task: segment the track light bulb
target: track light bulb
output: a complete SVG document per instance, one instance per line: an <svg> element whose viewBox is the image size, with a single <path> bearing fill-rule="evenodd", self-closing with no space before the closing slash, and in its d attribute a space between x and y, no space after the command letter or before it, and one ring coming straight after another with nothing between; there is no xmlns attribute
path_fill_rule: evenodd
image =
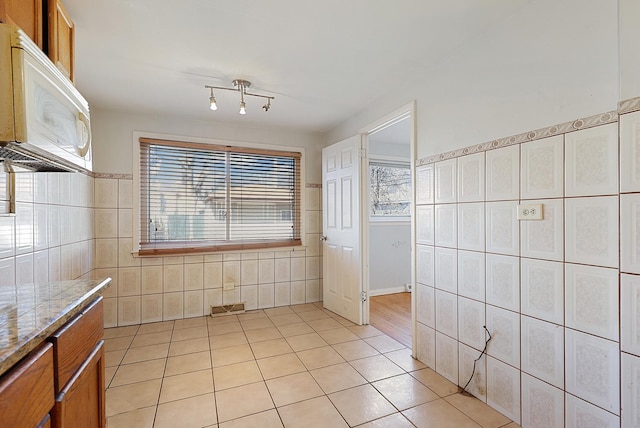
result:
<svg viewBox="0 0 640 428"><path fill-rule="evenodd" d="M240 104L240 107L239 114L244 115L246 114L246 105L244 101L243 100Z"/></svg>
<svg viewBox="0 0 640 428"><path fill-rule="evenodd" d="M265 112L269 111L270 107L270 100L269 98L267 104L263 105L262 108Z"/></svg>
<svg viewBox="0 0 640 428"><path fill-rule="evenodd" d="M214 95L213 88L210 88L210 110L214 111L217 110L217 106L216 99Z"/></svg>

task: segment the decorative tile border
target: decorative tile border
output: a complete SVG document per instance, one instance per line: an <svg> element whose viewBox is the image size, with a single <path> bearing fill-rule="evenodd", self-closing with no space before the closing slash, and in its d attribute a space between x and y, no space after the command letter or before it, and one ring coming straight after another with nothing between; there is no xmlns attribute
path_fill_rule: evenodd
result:
<svg viewBox="0 0 640 428"><path fill-rule="evenodd" d="M574 121L539 129L508 137L498 139L488 142L466 147L452 151L426 157L418 160L416 166L420 166L440 161L495 149L516 144L527 142L552 136L589 128L618 121L618 111L611 111L606 113L596 115ZM640 99L638 99L638 104L640 109Z"/></svg>
<svg viewBox="0 0 640 428"><path fill-rule="evenodd" d="M633 98L626 100L618 102L618 114L623 114L632 112L640 110L640 97Z"/></svg>
<svg viewBox="0 0 640 428"><path fill-rule="evenodd" d="M127 179L132 180L133 177L132 174L123 174L103 173L93 172L92 175L95 178L119 179Z"/></svg>

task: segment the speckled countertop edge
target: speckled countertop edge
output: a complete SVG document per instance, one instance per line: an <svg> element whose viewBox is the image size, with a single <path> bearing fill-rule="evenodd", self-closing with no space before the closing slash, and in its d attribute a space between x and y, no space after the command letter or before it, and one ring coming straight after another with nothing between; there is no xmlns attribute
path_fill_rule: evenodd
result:
<svg viewBox="0 0 640 428"><path fill-rule="evenodd" d="M24 357L37 347L48 337L85 308L109 286L111 282L111 277L99 280L87 280L95 282L94 286L78 296L57 314L49 319L42 325L36 328L23 338L12 344L5 349L0 350L0 378L10 369Z"/></svg>

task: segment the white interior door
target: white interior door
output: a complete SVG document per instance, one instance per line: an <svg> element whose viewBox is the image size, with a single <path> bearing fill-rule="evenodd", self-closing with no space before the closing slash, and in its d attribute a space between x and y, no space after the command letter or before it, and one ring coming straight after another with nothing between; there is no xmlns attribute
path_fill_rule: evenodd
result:
<svg viewBox="0 0 640 428"><path fill-rule="evenodd" d="M323 293L324 307L358 324L362 324L362 301L361 297L362 285L361 270L360 225L360 136L355 136L323 149L322 160L323 230Z"/></svg>

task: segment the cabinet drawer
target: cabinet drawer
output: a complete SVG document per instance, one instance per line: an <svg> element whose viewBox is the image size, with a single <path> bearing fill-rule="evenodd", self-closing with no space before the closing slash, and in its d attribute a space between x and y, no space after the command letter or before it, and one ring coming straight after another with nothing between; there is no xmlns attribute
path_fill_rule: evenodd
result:
<svg viewBox="0 0 640 428"><path fill-rule="evenodd" d="M97 344L103 337L103 307L102 296L96 300L80 314L55 333L48 339L53 343L54 357L56 365L55 378L55 390L56 394L61 391L92 352Z"/></svg>
<svg viewBox="0 0 640 428"><path fill-rule="evenodd" d="M54 404L54 384L53 353L51 344L45 343L10 370L0 382L0 412L2 416L1 425L8 427L25 427L32 428L39 425L52 408Z"/></svg>

